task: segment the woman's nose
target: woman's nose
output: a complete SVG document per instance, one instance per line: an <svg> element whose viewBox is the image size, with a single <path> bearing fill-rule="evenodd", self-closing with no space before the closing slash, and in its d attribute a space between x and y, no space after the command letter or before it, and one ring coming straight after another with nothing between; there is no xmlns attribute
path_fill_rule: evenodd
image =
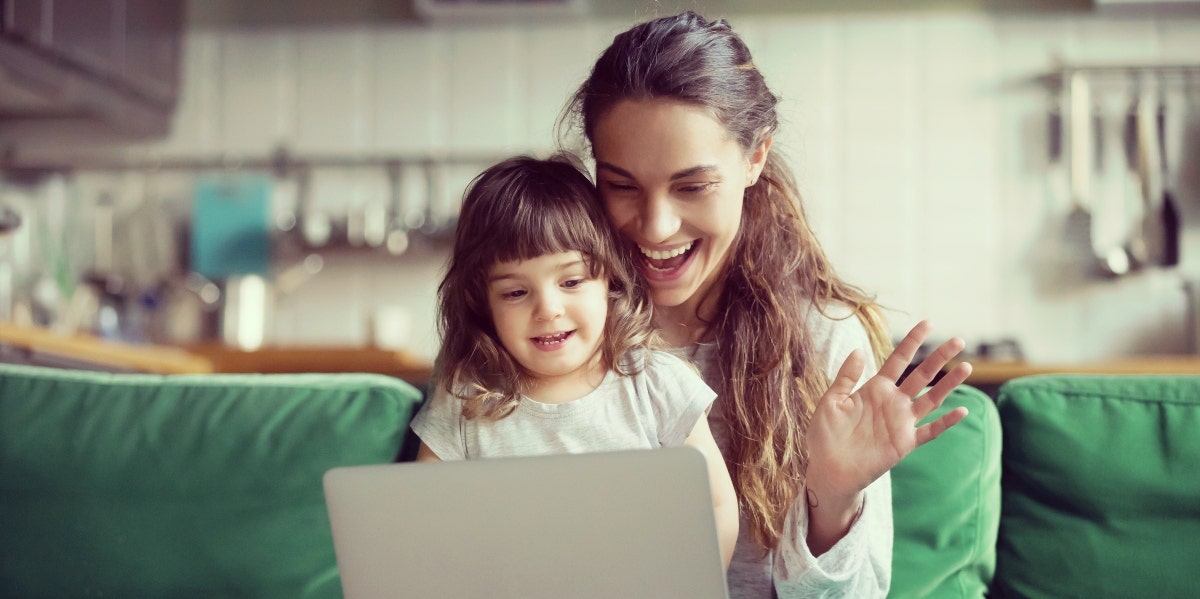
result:
<svg viewBox="0 0 1200 599"><path fill-rule="evenodd" d="M640 234L647 241L656 243L668 241L679 229L681 224L672 204L668 198L661 194L651 194L646 197L642 205L640 220Z"/></svg>

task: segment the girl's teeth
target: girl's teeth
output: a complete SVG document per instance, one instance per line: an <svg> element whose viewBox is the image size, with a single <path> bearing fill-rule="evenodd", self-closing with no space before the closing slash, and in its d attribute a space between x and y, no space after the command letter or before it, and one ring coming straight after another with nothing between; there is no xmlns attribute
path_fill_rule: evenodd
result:
<svg viewBox="0 0 1200 599"><path fill-rule="evenodd" d="M694 241L692 241L683 246L681 246L672 250L664 251L649 250L644 248L639 247L640 251L648 258L656 260L663 260L678 256L686 252L692 248Z"/></svg>
<svg viewBox="0 0 1200 599"><path fill-rule="evenodd" d="M536 338L538 342L543 343L553 343L560 342L566 338L570 334L569 330L568 332L559 333L557 334L539 337Z"/></svg>

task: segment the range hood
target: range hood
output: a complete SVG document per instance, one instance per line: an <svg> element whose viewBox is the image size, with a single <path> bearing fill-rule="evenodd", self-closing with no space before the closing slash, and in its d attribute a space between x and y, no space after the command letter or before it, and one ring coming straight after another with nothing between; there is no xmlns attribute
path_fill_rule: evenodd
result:
<svg viewBox="0 0 1200 599"><path fill-rule="evenodd" d="M52 140L61 143L101 141L138 141L166 136L178 95L184 0L0 0L0 147L12 147L17 143Z"/></svg>

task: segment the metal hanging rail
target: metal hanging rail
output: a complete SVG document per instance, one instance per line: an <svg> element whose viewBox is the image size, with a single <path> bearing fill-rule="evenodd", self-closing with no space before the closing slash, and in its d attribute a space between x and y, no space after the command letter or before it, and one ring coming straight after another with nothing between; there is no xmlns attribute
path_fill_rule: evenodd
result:
<svg viewBox="0 0 1200 599"><path fill-rule="evenodd" d="M225 154L134 159L110 157L82 157L54 160L23 161L11 154L0 157L0 174L17 176L61 172L111 172L134 171L153 172L170 171L199 172L264 171L281 176L291 173L327 168L370 169L388 169L407 164L430 165L482 165L494 163L506 156L499 153L396 154L361 154L351 155L293 154L281 147L268 156Z"/></svg>
<svg viewBox="0 0 1200 599"><path fill-rule="evenodd" d="M1037 77L1042 84L1053 87L1064 86L1071 75L1080 74L1096 80L1120 78L1124 80L1139 77L1151 77L1164 81L1175 81L1194 84L1200 87L1200 64L1181 63L1176 64L1149 63L1145 64L1131 63L1127 64L1110 63L1098 64L1062 65L1050 73Z"/></svg>

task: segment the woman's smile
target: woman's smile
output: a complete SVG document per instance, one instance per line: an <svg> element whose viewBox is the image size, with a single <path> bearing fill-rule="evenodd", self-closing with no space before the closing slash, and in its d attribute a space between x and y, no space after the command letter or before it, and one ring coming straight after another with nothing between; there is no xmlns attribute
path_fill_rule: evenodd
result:
<svg viewBox="0 0 1200 599"><path fill-rule="evenodd" d="M745 189L761 169L766 153L747 152L706 109L674 101L653 99L620 101L598 120L593 143L598 185L608 214L624 236L638 246L641 270L650 287L653 303L660 308L695 307L720 280L719 276L740 228Z"/></svg>
<svg viewBox="0 0 1200 599"><path fill-rule="evenodd" d="M685 262L693 255L693 251L697 244L696 239L683 245L667 250L659 250L649 249L643 246L638 246L643 258L642 263L649 272L648 276L658 274L666 275L679 273Z"/></svg>

